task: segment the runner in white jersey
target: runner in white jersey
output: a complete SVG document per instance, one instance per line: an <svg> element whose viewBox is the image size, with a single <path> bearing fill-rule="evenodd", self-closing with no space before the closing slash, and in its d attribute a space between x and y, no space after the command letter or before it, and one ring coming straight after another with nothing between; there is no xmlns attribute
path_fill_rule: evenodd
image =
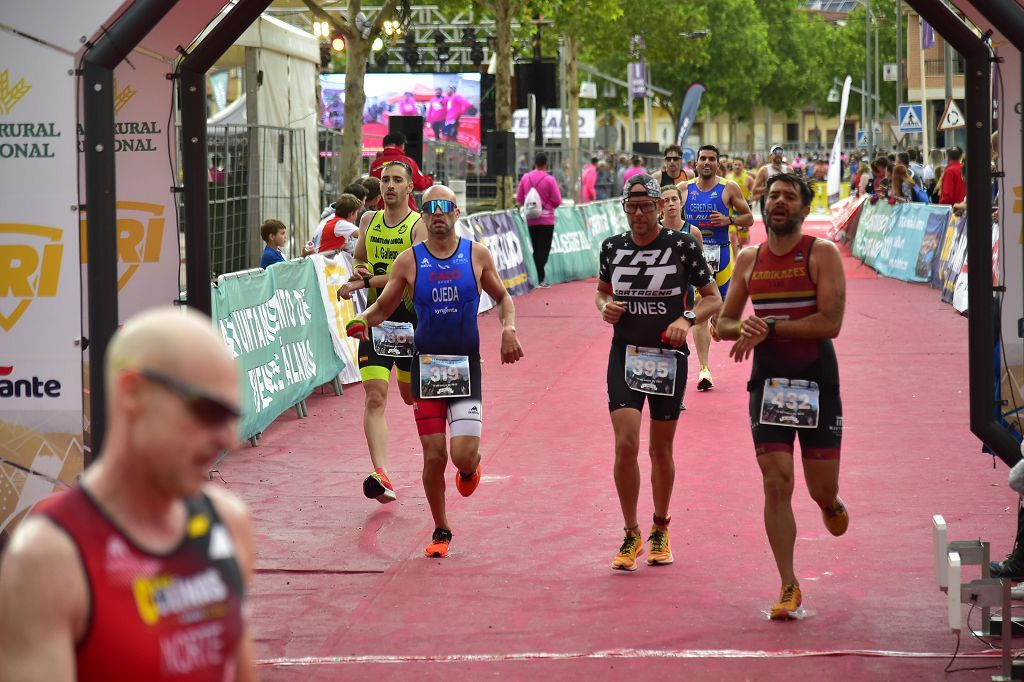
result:
<svg viewBox="0 0 1024 682"><path fill-rule="evenodd" d="M784 150L782 146L776 144L770 151L770 162L759 169L751 192L751 200L759 201L763 222L767 222L764 217L765 209L765 193L768 180L772 177L781 173L793 173L792 167L784 162Z"/></svg>

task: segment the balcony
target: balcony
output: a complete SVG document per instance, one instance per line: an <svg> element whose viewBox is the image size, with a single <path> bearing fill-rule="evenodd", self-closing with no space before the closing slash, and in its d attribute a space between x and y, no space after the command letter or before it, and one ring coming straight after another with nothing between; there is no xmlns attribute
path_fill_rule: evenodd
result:
<svg viewBox="0 0 1024 682"><path fill-rule="evenodd" d="M925 59L925 76L944 76L944 59ZM952 74L955 76L962 76L965 72L965 61L955 55L952 61Z"/></svg>

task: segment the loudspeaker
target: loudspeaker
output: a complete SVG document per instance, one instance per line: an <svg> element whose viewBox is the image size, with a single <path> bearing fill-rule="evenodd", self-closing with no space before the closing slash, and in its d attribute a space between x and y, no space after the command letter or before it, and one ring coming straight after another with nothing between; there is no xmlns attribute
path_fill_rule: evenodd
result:
<svg viewBox="0 0 1024 682"><path fill-rule="evenodd" d="M661 148L658 142L633 142L632 147L633 153L648 156L658 156L661 152Z"/></svg>
<svg viewBox="0 0 1024 682"><path fill-rule="evenodd" d="M496 91L495 74L481 74L480 121L480 130L492 130L496 128Z"/></svg>
<svg viewBox="0 0 1024 682"><path fill-rule="evenodd" d="M527 108L527 95L532 93L536 96L538 105L544 108L557 108L559 104L557 86L556 63L551 60L536 62L523 62L514 64L514 73L516 81L517 108Z"/></svg>
<svg viewBox="0 0 1024 682"><path fill-rule="evenodd" d="M485 143L487 147L487 177L505 176L516 177L516 153L514 132L510 131L502 131L488 130L485 134Z"/></svg>
<svg viewBox="0 0 1024 682"><path fill-rule="evenodd" d="M405 154L414 160L422 170L423 164L423 131L424 121L422 116L389 116L389 133L400 132L406 137Z"/></svg>

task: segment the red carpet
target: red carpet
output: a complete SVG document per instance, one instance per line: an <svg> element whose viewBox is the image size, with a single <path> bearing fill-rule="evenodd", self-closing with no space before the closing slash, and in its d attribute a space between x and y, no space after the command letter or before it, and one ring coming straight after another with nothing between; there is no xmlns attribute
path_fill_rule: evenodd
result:
<svg viewBox="0 0 1024 682"><path fill-rule="evenodd" d="M287 412L269 428L257 448L239 447L220 466L227 485L251 505L258 538L258 571L252 602L257 651L264 680L413 679L497 676L514 679L940 679L956 640L946 627L946 603L932 577L931 514L944 513L954 539L990 539L994 558L1009 550L1014 534L1016 496L1006 486L1006 468L983 455L968 429L966 322L927 287L874 277L850 278L846 322L837 342L845 409L841 492L851 511L851 530L838 540L827 533L799 475L794 503L798 522L797 566L810 616L801 622L772 623L764 615L777 594L778 580L761 522L762 494L746 416L748 366L730 363L724 342L711 349L716 390L701 394L692 389L696 359L676 442L677 474L671 531L676 564L625 574L608 569L621 538L622 522L612 480L612 436L603 384L610 332L593 307L594 281L560 285L515 299L526 358L514 367L499 364L499 326L494 313L481 318L484 358L483 483L471 498L448 495L454 538L450 558L426 560L421 554L433 528L420 483L421 455L410 410L394 393L389 408L391 474L399 500L384 507L361 496L361 482L371 469L361 428L362 389L347 386L344 396L314 395L304 421ZM646 472L639 507L645 525L653 512ZM967 635L960 653L979 653L985 647ZM992 671L958 674L955 679L988 679ZM995 664L995 660L957 660L957 666Z"/></svg>

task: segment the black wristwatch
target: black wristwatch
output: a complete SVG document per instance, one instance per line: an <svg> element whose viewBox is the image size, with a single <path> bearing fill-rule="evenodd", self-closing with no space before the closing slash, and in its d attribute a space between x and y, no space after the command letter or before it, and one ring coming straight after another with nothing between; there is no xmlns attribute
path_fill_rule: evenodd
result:
<svg viewBox="0 0 1024 682"><path fill-rule="evenodd" d="M371 288L371 284L370 283L372 276L366 275L368 276L363 276L362 280L364 284L364 287L367 289Z"/></svg>
<svg viewBox="0 0 1024 682"><path fill-rule="evenodd" d="M691 328L696 325L696 315L692 310L688 310L683 312L683 318L687 320L690 324Z"/></svg>
<svg viewBox="0 0 1024 682"><path fill-rule="evenodd" d="M774 316L769 316L764 318L764 320L768 327L768 337L776 337L776 326L777 320Z"/></svg>

